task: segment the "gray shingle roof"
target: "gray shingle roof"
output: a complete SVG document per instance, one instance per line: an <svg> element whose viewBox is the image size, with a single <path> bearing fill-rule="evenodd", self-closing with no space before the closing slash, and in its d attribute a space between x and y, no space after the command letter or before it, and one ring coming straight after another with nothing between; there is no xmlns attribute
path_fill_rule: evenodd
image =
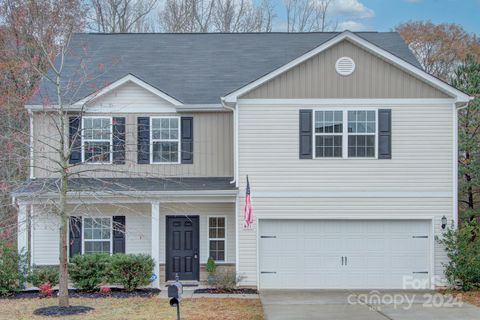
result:
<svg viewBox="0 0 480 320"><path fill-rule="evenodd" d="M335 37L339 33L243 33L167 34L156 33L152 34L76 34L72 37L69 56L66 60L63 79L64 103L74 102L86 97L101 88L127 75L132 74L185 104L208 104L219 103L221 97L270 72ZM399 35L394 32L361 32L357 35L414 65L420 67L418 62ZM48 81L42 80L38 92L27 104L40 104L48 97L49 103L55 103L55 89Z"/></svg>
<svg viewBox="0 0 480 320"><path fill-rule="evenodd" d="M109 193L128 193L141 192L145 193L149 192L194 191L232 191L236 190L235 184L229 183L233 178L227 177L189 178L169 178L103 178L99 179L89 178L77 178L69 180L69 192ZM42 178L28 181L21 187L14 191L14 196L31 195L39 195L47 193L58 193L58 189L59 180L51 178Z"/></svg>

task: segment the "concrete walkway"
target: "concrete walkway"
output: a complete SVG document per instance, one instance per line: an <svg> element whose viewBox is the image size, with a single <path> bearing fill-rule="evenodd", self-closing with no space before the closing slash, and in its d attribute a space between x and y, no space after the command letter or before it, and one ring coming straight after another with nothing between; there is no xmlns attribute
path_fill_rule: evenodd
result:
<svg viewBox="0 0 480 320"><path fill-rule="evenodd" d="M433 291L360 291L334 290L268 290L260 292L260 296L267 320L288 320L292 319L299 320L308 319L323 320L420 320L480 320L480 309L474 306L452 298L445 297Z"/></svg>

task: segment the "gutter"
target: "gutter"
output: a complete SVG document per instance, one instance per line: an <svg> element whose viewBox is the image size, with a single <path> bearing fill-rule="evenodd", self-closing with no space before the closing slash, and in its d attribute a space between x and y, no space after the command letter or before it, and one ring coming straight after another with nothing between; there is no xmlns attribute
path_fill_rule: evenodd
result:
<svg viewBox="0 0 480 320"><path fill-rule="evenodd" d="M238 175L239 159L238 161L239 155L238 133L238 104L234 104L234 106L232 107L227 105L225 98L226 97L222 97L221 99L221 103L223 107L232 111L234 115L234 179L230 182L231 184L235 183L235 186L238 187Z"/></svg>

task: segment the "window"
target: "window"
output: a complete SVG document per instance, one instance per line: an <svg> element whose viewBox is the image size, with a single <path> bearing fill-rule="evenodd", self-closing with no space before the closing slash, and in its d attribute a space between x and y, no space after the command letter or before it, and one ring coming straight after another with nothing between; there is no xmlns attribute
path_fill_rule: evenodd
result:
<svg viewBox="0 0 480 320"><path fill-rule="evenodd" d="M111 253L112 245L111 246L112 234L112 218L84 218L83 221L83 248L84 254L93 253Z"/></svg>
<svg viewBox="0 0 480 320"><path fill-rule="evenodd" d="M342 146L343 124L343 111L315 111L315 156L321 158L342 158Z"/></svg>
<svg viewBox="0 0 480 320"><path fill-rule="evenodd" d="M225 257L226 247L225 249L226 241L226 217L209 217L208 225L209 233L209 256L213 258L216 261L225 261Z"/></svg>
<svg viewBox="0 0 480 320"><path fill-rule="evenodd" d="M109 117L82 117L83 124L82 127L83 128L82 135L82 161L90 163L111 163L112 129L112 119Z"/></svg>
<svg viewBox="0 0 480 320"><path fill-rule="evenodd" d="M371 158L375 157L376 133L376 111L348 111L348 157L367 158Z"/></svg>
<svg viewBox="0 0 480 320"><path fill-rule="evenodd" d="M152 140L151 149L151 163L179 163L180 139L179 141L180 133L179 118L175 117L169 118L165 117L159 118L151 118L151 142Z"/></svg>

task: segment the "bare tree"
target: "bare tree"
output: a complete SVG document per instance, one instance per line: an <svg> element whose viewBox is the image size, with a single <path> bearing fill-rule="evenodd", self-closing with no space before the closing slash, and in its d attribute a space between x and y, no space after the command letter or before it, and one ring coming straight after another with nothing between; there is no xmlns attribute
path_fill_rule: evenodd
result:
<svg viewBox="0 0 480 320"><path fill-rule="evenodd" d="M212 21L215 5L215 0L167 0L163 9L158 15L158 23L163 31L168 32L207 32L212 31Z"/></svg>
<svg viewBox="0 0 480 320"><path fill-rule="evenodd" d="M23 106L30 96L40 76L49 67L45 56L55 56L59 45L68 32L82 30L84 8L80 0L49 1L33 0L0 0L0 145L0 149L8 152L0 152L0 231L5 230L14 238L16 233L10 231L15 229L16 214L12 207L9 194L18 182L26 179L28 175L28 167L27 163L28 149L24 147L28 142L28 135L20 133L28 131L29 122L28 115ZM38 43L42 43L42 47L38 47Z"/></svg>
<svg viewBox="0 0 480 320"><path fill-rule="evenodd" d="M307 32L320 31L322 32L336 29L336 24L328 20L328 10L332 0L285 0L284 4L285 4L287 19L287 32Z"/></svg>
<svg viewBox="0 0 480 320"><path fill-rule="evenodd" d="M222 32L269 32L272 28L272 21L275 15L273 10L273 6L269 0L265 0L259 5L255 5L249 0L216 0L214 14L213 23L215 31Z"/></svg>
<svg viewBox="0 0 480 320"><path fill-rule="evenodd" d="M144 0L140 1L132 0L89 0L88 25L89 29L97 32L114 33L143 32L149 31L150 26L149 16L156 7L157 3L157 0Z"/></svg>
<svg viewBox="0 0 480 320"><path fill-rule="evenodd" d="M248 0L167 0L163 9L159 14L158 21L162 31L169 32L259 32L269 32L272 28L272 22L275 17L273 5L270 0L264 0L259 4L255 4Z"/></svg>

